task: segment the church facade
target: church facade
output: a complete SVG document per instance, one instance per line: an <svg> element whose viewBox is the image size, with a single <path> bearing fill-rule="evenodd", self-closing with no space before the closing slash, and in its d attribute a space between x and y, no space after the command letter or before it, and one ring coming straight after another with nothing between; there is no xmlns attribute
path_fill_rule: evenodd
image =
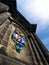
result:
<svg viewBox="0 0 49 65"><path fill-rule="evenodd" d="M41 41L38 37L36 33L36 29L38 25L36 24L30 24L23 16L17 9L16 2L16 0L0 0L0 65L49 65L49 52Z"/></svg>

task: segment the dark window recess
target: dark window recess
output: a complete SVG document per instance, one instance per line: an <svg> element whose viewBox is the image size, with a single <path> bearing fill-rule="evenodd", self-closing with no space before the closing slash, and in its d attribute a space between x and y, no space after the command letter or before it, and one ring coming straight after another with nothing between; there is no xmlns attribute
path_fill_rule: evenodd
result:
<svg viewBox="0 0 49 65"><path fill-rule="evenodd" d="M0 38L2 41L3 36L4 35L0 34Z"/></svg>
<svg viewBox="0 0 49 65"><path fill-rule="evenodd" d="M5 28L2 32L4 35L6 31L6 30Z"/></svg>
<svg viewBox="0 0 49 65"><path fill-rule="evenodd" d="M4 40L2 44L5 46L7 46L8 42L9 41Z"/></svg>

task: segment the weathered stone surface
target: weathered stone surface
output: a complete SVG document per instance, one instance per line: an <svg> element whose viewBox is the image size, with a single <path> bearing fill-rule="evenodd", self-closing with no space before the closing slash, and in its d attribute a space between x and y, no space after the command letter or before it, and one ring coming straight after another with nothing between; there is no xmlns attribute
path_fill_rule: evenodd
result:
<svg viewBox="0 0 49 65"><path fill-rule="evenodd" d="M11 15L10 13L6 12L2 13L0 15L0 25L6 21Z"/></svg>
<svg viewBox="0 0 49 65"><path fill-rule="evenodd" d="M27 65L27 64L24 63L17 60L12 59L8 57L0 54L0 65ZM29 65L29 64L28 65Z"/></svg>
<svg viewBox="0 0 49 65"><path fill-rule="evenodd" d="M9 7L6 5L0 2L0 12L4 12L9 10Z"/></svg>

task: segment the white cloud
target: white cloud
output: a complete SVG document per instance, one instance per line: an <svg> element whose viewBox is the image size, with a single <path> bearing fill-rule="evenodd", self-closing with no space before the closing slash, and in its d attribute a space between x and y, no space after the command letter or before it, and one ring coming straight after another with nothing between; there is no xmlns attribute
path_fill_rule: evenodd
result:
<svg viewBox="0 0 49 65"><path fill-rule="evenodd" d="M49 15L49 0L28 0L25 2L25 6L23 3L25 9L27 9L25 10L33 14L33 16L37 17L38 19L38 17L43 18L47 18Z"/></svg>
<svg viewBox="0 0 49 65"><path fill-rule="evenodd" d="M38 33L40 29L40 31L46 29L49 23L49 0L19 0L21 7L23 15L24 14L27 19L30 19L28 20L32 23L37 23L38 24L37 31ZM34 18L34 22L33 20ZM20 8L19 7L19 9L20 9ZM26 13L23 13L24 12ZM38 22L38 20L39 20L39 21Z"/></svg>
<svg viewBox="0 0 49 65"><path fill-rule="evenodd" d="M49 28L49 19L48 21L46 20L40 20L42 21L38 24L37 25L37 33L38 33L42 32L40 33L45 32L48 30L49 30L48 26Z"/></svg>
<svg viewBox="0 0 49 65"><path fill-rule="evenodd" d="M18 6L19 4L18 9L30 22L30 23L34 23L35 24L36 22L37 26L37 35L39 33L46 32L48 29L49 31L49 0L18 0L18 4L19 2ZM46 33L46 34L47 34L48 33ZM48 37L48 39L49 39L49 38ZM46 40L46 39L45 38L45 40Z"/></svg>

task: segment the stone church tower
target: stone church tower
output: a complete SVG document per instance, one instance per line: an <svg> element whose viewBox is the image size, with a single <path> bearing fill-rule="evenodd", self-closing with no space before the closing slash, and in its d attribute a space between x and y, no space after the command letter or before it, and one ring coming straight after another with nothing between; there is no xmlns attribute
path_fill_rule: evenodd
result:
<svg viewBox="0 0 49 65"><path fill-rule="evenodd" d="M16 0L0 0L0 65L49 65L49 52L38 37L36 33L36 27L39 25L34 24L30 24L22 15L17 9L16 2ZM16 29L19 35L20 35L20 34L24 36L25 40L25 48L24 46L20 53L17 53L16 49L15 48L14 44L11 38L11 34L14 29Z"/></svg>

